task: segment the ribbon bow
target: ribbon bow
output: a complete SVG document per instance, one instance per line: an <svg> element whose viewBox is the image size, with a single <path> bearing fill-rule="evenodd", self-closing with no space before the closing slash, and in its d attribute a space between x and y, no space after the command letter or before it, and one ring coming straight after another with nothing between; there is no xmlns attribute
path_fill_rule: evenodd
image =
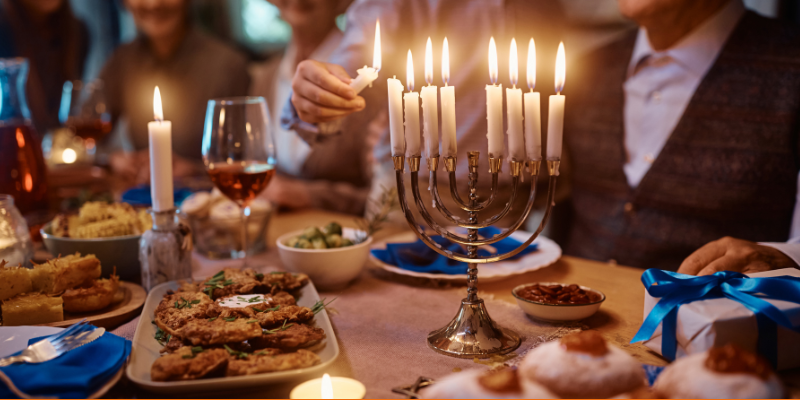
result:
<svg viewBox="0 0 800 400"><path fill-rule="evenodd" d="M742 304L755 314L759 331L757 344L758 352L768 360L773 366L777 366L777 325L800 333L800 326L794 326L782 311L768 302L764 298L800 303L800 278L790 276L751 278L738 272L722 271L706 276L694 276L656 269L647 269L641 279L647 291L651 296L660 298L630 343L634 343L649 340L662 322L662 355L671 360L675 359L677 348L676 330L678 309L683 304L701 300L726 297Z"/></svg>

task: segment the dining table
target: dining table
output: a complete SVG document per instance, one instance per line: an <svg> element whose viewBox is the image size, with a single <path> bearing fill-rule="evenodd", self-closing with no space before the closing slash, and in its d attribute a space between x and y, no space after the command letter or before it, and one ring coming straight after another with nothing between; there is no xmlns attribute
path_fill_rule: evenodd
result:
<svg viewBox="0 0 800 400"><path fill-rule="evenodd" d="M487 360L461 359L438 354L426 346L427 332L445 325L457 311L459 302L466 294L466 284L403 276L390 273L370 263L356 280L344 289L328 292L320 291L320 297L334 301L327 307L341 352L326 372L333 376L342 376L356 379L366 385L366 398L403 398L393 388L413 385L419 377L437 379L454 372L477 368L486 369L503 364L516 366L527 351L539 344L559 337L570 332L589 329L597 331L609 342L623 349L644 365L664 366L669 362L640 343L630 343L643 320L645 290L640 280L643 270L608 262L600 262L563 255L558 261L541 269L490 282L481 282L479 274L478 296L486 301L487 309L497 323L517 331L523 339L520 348L510 355ZM597 313L583 321L568 323L547 323L528 318L517 305L511 291L517 285L535 282L557 282L583 285L604 292L606 299ZM279 213L273 216L268 229L268 246L266 252L250 257L248 266L255 269L283 268L275 244L276 238L285 233L335 221L346 227L357 227L356 217L319 210L303 210ZM152 397L189 398L288 398L291 389L311 377L253 388L200 393L194 392L163 394L148 392L123 377L104 397L111 398L148 398ZM242 260L211 260L195 253L193 257L193 277L197 279L211 276L222 268L241 266ZM378 242L409 231L408 226L388 224L372 236ZM790 371L782 375L794 399L800 395L800 371ZM113 333L131 339L139 317L115 329Z"/></svg>

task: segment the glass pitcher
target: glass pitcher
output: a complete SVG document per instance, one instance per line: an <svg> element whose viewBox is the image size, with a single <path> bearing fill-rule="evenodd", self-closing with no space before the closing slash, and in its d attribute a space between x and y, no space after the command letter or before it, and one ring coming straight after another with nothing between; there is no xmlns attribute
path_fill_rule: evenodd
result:
<svg viewBox="0 0 800 400"><path fill-rule="evenodd" d="M0 193L12 195L20 211L24 214L47 208L46 170L40 140L31 123L29 111L25 95L25 89L28 72L28 61L22 58L0 59Z"/></svg>
<svg viewBox="0 0 800 400"><path fill-rule="evenodd" d="M13 197L5 194L0 194L0 261L6 261L8 266L16 266L21 264L30 267L30 261L33 255L33 247L28 227L22 216L15 206Z"/></svg>

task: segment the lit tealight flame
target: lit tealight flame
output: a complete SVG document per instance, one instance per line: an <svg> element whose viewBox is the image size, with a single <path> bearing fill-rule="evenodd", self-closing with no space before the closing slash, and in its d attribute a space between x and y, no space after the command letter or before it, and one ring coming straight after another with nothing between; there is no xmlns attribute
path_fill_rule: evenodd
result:
<svg viewBox="0 0 800 400"><path fill-rule="evenodd" d="M67 149L64 149L61 156L64 163L69 164L74 163L77 159L77 154L74 149L69 148L65 148Z"/></svg>
<svg viewBox="0 0 800 400"><path fill-rule="evenodd" d="M563 42L560 42L558 49L556 62L555 83L555 90L559 95L564 88L565 82L565 52Z"/></svg>
<svg viewBox="0 0 800 400"><path fill-rule="evenodd" d="M429 37L426 44L425 58L425 62L424 69L425 80L428 85L431 85L433 81L432 47L431 38Z"/></svg>
<svg viewBox="0 0 800 400"><path fill-rule="evenodd" d="M497 53L495 41L493 37L491 37L489 47L489 68L490 78L493 85L496 85L498 78L498 74Z"/></svg>
<svg viewBox="0 0 800 400"><path fill-rule="evenodd" d="M516 85L518 81L518 64L517 47L516 42L514 38L512 38L510 49L509 62L509 66L510 80L514 88L516 89Z"/></svg>
<svg viewBox="0 0 800 400"><path fill-rule="evenodd" d="M327 373L323 375L321 383L321 399L333 399L333 391L332 384L330 376Z"/></svg>
<svg viewBox="0 0 800 400"><path fill-rule="evenodd" d="M412 55L410 48L407 57L407 70L406 85L409 92L413 92L414 88L414 69Z"/></svg>
<svg viewBox="0 0 800 400"><path fill-rule="evenodd" d="M449 50L448 41L445 36L443 43L442 58L442 78L446 87L449 82L450 69L449 58Z"/></svg>
<svg viewBox="0 0 800 400"><path fill-rule="evenodd" d="M158 86L155 87L153 105L154 116L155 120L160 122L164 120L162 107L162 103L160 93Z"/></svg>
<svg viewBox="0 0 800 400"><path fill-rule="evenodd" d="M381 46L380 27L380 23L378 19L376 22L376 28L374 45L373 62L373 68L378 71L381 69Z"/></svg>
<svg viewBox="0 0 800 400"><path fill-rule="evenodd" d="M532 92L535 87L536 83L536 58L535 43L532 37L529 42L529 46L527 58L526 76L527 80L527 85Z"/></svg>

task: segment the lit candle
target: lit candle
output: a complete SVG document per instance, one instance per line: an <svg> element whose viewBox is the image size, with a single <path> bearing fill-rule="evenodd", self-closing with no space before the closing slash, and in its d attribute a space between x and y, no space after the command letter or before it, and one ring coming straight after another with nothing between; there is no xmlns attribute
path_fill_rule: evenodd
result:
<svg viewBox="0 0 800 400"><path fill-rule="evenodd" d="M351 81L350 85L355 91L357 93L361 92L366 86L371 85L373 81L377 79L379 70L381 69L381 55L380 32L379 19L376 23L376 29L374 42L373 63L372 67L365 66L362 68L357 70L358 75L355 79Z"/></svg>
<svg viewBox="0 0 800 400"><path fill-rule="evenodd" d="M155 121L148 123L151 188L152 207L154 211L165 211L174 209L171 140L171 121L164 121L160 92L158 87L155 87L153 105Z"/></svg>
<svg viewBox="0 0 800 400"><path fill-rule="evenodd" d="M397 78L389 78L387 81L389 109L389 118L390 136L393 156L404 156L405 148L405 142L403 126L403 112L402 99L403 85Z"/></svg>
<svg viewBox="0 0 800 400"><path fill-rule="evenodd" d="M419 94L414 91L414 71L412 54L409 48L407 59L407 75L406 79L408 92L403 95L404 100L405 120L406 156L411 157L421 156L420 144L421 140L420 136L419 117Z"/></svg>
<svg viewBox="0 0 800 400"><path fill-rule="evenodd" d="M525 128L525 139L526 155L529 160L541 160L542 154L541 120L540 99L540 92L534 92L536 76L536 61L534 40L531 38L529 44L526 73L527 81L530 92L524 94L524 102L525 114L524 118Z"/></svg>
<svg viewBox="0 0 800 400"><path fill-rule="evenodd" d="M518 79L518 66L517 47L515 39L512 39L510 47L509 66L510 80L514 88L506 88L507 105L508 137L508 152L511 160L518 161L524 161L525 147L522 124L523 120L522 107L522 91L516 87Z"/></svg>
<svg viewBox="0 0 800 400"><path fill-rule="evenodd" d="M563 42L559 44L556 63L555 82L555 87L556 95L551 95L549 99L548 137L547 150L547 160L560 160L562 151L563 122L564 116L565 96L561 95L565 82L565 54Z"/></svg>
<svg viewBox="0 0 800 400"><path fill-rule="evenodd" d="M441 104L442 122L442 142L443 152L445 157L456 157L457 153L456 119L455 106L454 86L448 86L450 74L449 49L447 38L445 38L443 43L442 62L442 76L445 86L441 88L440 93L442 105Z"/></svg>
<svg viewBox="0 0 800 400"><path fill-rule="evenodd" d="M423 118L423 125L427 158L439 157L438 119L438 113L437 86L433 86L432 46L430 36L426 43L425 64L425 78L427 85L421 89L420 96L422 100Z"/></svg>
<svg viewBox="0 0 800 400"><path fill-rule="evenodd" d="M497 85L498 74L496 45L493 37L491 37L489 47L489 67L490 77L492 84L486 86L487 98L487 126L488 152L490 158L500 158L503 154L503 140L502 131L503 127L502 112L502 105L503 101L502 90L502 85Z"/></svg>
<svg viewBox="0 0 800 400"><path fill-rule="evenodd" d="M290 399L359 399L364 398L366 391L365 386L360 382L354 379L343 377L331 377L325 373L322 378L314 379L303 383L295 387L290 394Z"/></svg>

